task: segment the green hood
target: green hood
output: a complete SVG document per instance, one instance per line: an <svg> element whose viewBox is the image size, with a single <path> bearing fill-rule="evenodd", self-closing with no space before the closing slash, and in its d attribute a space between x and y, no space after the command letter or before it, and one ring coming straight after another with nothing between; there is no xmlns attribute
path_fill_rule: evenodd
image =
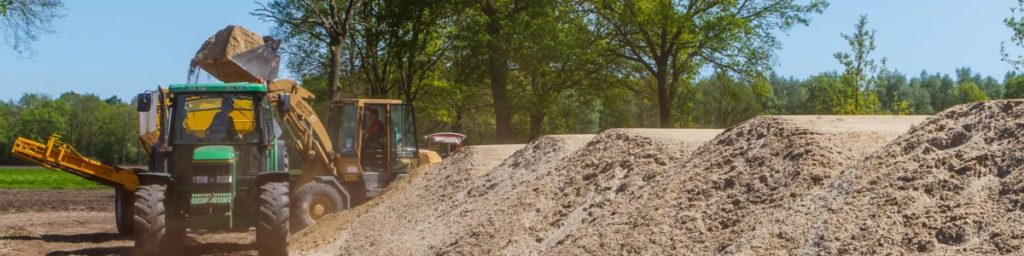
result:
<svg viewBox="0 0 1024 256"><path fill-rule="evenodd" d="M229 163L235 161L235 154L233 146L226 146L219 145L215 146L204 146L196 148L193 153L193 163L220 163L227 162Z"/></svg>

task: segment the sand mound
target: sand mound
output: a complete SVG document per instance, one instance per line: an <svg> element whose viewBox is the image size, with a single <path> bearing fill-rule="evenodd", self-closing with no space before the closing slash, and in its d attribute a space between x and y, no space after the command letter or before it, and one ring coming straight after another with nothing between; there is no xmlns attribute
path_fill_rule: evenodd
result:
<svg viewBox="0 0 1024 256"><path fill-rule="evenodd" d="M563 158L557 163L509 172L510 177L497 183L486 182L470 190L469 196L477 198L459 208L457 216L474 216L454 223L462 231L451 234L446 244L434 247L430 254L448 254L490 255L497 254L516 255L539 254L562 242L565 237L586 227L586 223L593 221L592 217L606 210L605 206L620 196L632 194L660 172L666 166L686 158L697 146L713 137L720 130L610 130L600 134L580 149Z"/></svg>
<svg viewBox="0 0 1024 256"><path fill-rule="evenodd" d="M373 254L377 255L416 254L448 247L452 237L464 232L468 223L474 222L476 218L485 218L499 213L475 210L497 200L486 199L480 195L489 192L514 190L514 184L527 183L531 178L530 171L548 168L586 143L593 136L587 135L558 135L556 136L545 136L530 143L510 156L500 165L490 170L482 170L468 175L465 173L452 175L449 179L460 179L465 186L454 186L441 191L434 191L446 181L415 180L411 182L420 186L409 186L404 194L417 196L407 202L386 202L352 224L349 231L343 233L334 248L328 247L327 251L343 254ZM438 172L452 173L452 169L442 169ZM422 200L431 202L423 205Z"/></svg>
<svg viewBox="0 0 1024 256"><path fill-rule="evenodd" d="M593 217L587 228L571 234L551 252L557 255L572 255L601 253L622 254L660 254L721 253L736 241L761 227L767 217L810 191L821 188L844 167L858 160L872 150L898 135L900 128L904 130L923 117L769 117L756 118L729 129L699 148L686 162L673 165L661 174L650 178L650 182L634 193L612 201L604 213ZM865 122L874 124L859 126L848 124ZM897 128L878 128L894 124Z"/></svg>
<svg viewBox="0 0 1024 256"><path fill-rule="evenodd" d="M320 233L299 233L292 249L313 250L313 254L459 254L568 255L591 254L795 254L801 252L832 254L872 252L839 248L846 240L876 238L822 223L855 223L856 219L828 218L829 209L861 210L872 205L843 206L837 188L849 188L842 183L860 175L855 170L873 170L861 161L888 158L883 148L910 155L929 151L921 146L902 146L914 133L902 136L897 144L889 142L926 117L858 116L768 116L755 118L728 130L701 130L615 129L592 136L547 136L530 143L493 168L485 166L466 167L477 148L437 166L420 171L376 200L314 229ZM971 130L921 140L935 151L958 147L971 142ZM953 166L965 173L974 173L981 168L969 155L960 154L962 161L938 166ZM943 232L942 238L970 236L969 229L955 227ZM1013 194L1024 189L1005 185L991 191ZM1005 196L1006 207L1020 207L1024 201ZM934 129L940 116L914 130ZM885 168L921 168L892 162ZM863 222L878 214L855 215ZM1013 231L1003 230L1001 236L1020 236ZM980 158L984 161L995 161L1003 155ZM872 196L863 202L886 202ZM1001 171L1007 179L1016 177L1009 171ZM973 118L997 119L1002 116L981 116ZM934 190L950 182L926 187ZM1005 128L1000 133L1017 135ZM878 244L875 239L863 244Z"/></svg>
<svg viewBox="0 0 1024 256"><path fill-rule="evenodd" d="M297 251L309 251L319 248L326 248L328 252L339 247L338 242L341 233L349 236L350 232L342 232L352 225L361 228L355 222L359 220L365 222L380 221L380 214L395 218L395 214L378 209L404 207L403 215L409 215L417 210L430 207L453 196L458 192L465 190L466 183L475 176L482 175L502 163L507 157L523 147L523 145L492 145L488 146L470 146L464 148L441 163L416 169L410 173L408 177L392 184L384 194L354 209L337 214L326 216L316 225L293 235L291 249ZM390 228L397 228L389 221L384 221L381 225L391 225ZM374 233L362 230L358 232ZM366 216L365 220L359 219ZM369 222L369 226L375 225Z"/></svg>
<svg viewBox="0 0 1024 256"><path fill-rule="evenodd" d="M396 196L385 201L351 223L336 242L322 248L313 254L530 254L541 253L561 243L564 238L581 228L619 196L635 193L667 166L682 161L701 144L716 135L720 130L656 130L625 129L607 131L595 137L591 135L563 135L542 137L518 151L493 170L483 172L466 186L464 190L426 207L392 204L393 200L415 194L427 194L413 191L439 187L416 179L400 191L390 192Z"/></svg>
<svg viewBox="0 0 1024 256"><path fill-rule="evenodd" d="M1024 229L1024 175L1021 168L1024 157L1024 101L994 101L957 106L937 115L872 155L863 162L843 172L840 179L826 194L823 201L829 206L828 214L822 216L801 249L803 253L818 254L1021 254Z"/></svg>
<svg viewBox="0 0 1024 256"><path fill-rule="evenodd" d="M231 57L239 53L250 50L264 44L263 37L240 26L234 25L229 25L212 36L205 41L195 55L193 62L194 66L204 62L221 61L226 61Z"/></svg>
<svg viewBox="0 0 1024 256"><path fill-rule="evenodd" d="M528 182L529 174L526 170L542 169L557 162L589 141L592 135L557 135L543 137L523 147L509 156L497 166L475 166L467 168L450 158L436 168L408 180L409 184L387 192L379 204L373 205L364 214L349 222L343 231L326 232L321 235L295 239L301 244L306 242L301 240L332 238L337 240L310 254L380 254L384 255L421 253L435 247L444 245L452 235L461 231L460 223L470 220L475 216L464 216L465 206L480 198L476 194L489 190L509 190L509 184ZM435 173L430 178L426 173ZM292 249L303 249L294 245Z"/></svg>

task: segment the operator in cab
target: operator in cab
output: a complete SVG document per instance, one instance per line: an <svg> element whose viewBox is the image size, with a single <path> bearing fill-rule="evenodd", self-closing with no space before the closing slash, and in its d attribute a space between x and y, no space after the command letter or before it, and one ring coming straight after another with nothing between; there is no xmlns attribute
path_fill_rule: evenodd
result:
<svg viewBox="0 0 1024 256"><path fill-rule="evenodd" d="M365 132L365 137L366 149L375 149L379 150L384 148L384 132L385 128L383 123L379 118L379 113L377 109L373 108L366 108L364 120L363 129Z"/></svg>
<svg viewBox="0 0 1024 256"><path fill-rule="evenodd" d="M224 97L221 102L221 108L214 116L210 125L206 132L206 139L213 141L225 141L234 139L239 135L234 125L234 121L230 114L233 110L234 104L234 100L229 97Z"/></svg>

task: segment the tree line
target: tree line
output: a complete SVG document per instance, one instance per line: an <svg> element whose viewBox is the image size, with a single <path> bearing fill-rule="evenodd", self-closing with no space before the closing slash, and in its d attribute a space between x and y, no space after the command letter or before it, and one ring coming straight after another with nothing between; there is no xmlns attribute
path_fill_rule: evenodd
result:
<svg viewBox="0 0 1024 256"><path fill-rule="evenodd" d="M134 105L123 101L115 96L104 99L92 94L83 94L68 92L56 98L41 94L24 94L18 100L0 101L0 147L7 152L11 149L14 139L19 136L45 143L51 134L61 135L61 140L71 145L81 153L107 163L142 164L145 158L140 151L138 143L138 114ZM0 155L0 164L27 164L6 153Z"/></svg>
<svg viewBox="0 0 1024 256"><path fill-rule="evenodd" d="M272 0L261 4L251 14L274 24L272 35L285 39L283 49L289 71L326 98L399 98L417 106L420 132L449 131L466 133L474 143L520 143L547 133L590 133L613 127L725 127L755 115L770 114L930 114L960 102L1017 97L1017 73L1009 73L1001 80L972 73L968 67L951 74L923 73L911 77L886 67L887 59L874 57L875 35L865 15L853 22L852 32L839 35L850 44L832 55L844 69L801 78L779 77L772 71L775 51L782 46L776 36L796 26L806 25L829 6L826 1L756 0L734 1L694 0L650 0L628 1L598 0L371 1L349 0L319 1ZM1004 23L1011 27L1024 22L1013 13Z"/></svg>
<svg viewBox="0 0 1024 256"><path fill-rule="evenodd" d="M626 1L600 0L455 0L433 1L407 0L368 1L352 0L271 0L257 4L251 14L274 25L270 34L285 41L281 48L287 70L318 96L314 104L325 119L327 100L345 98L396 98L415 104L419 134L446 131L468 134L470 144L521 143L547 133L595 133L605 129L625 127L700 128L725 128L757 115L834 114L932 114L957 104L982 100L1024 97L1024 74L1013 71L1000 78L983 76L964 66L952 73L907 73L887 67L887 59L876 55L875 34L866 15L852 22L851 31L837 35L849 43L831 56L843 68L801 78L780 76L773 71L776 50L782 46L777 36L796 26L808 25L829 6L826 1L758 0L726 1L704 0L648 0ZM115 99L100 100L97 96L68 93L54 99L32 93L0 105L0 146L7 147L15 135L41 139L56 131L81 150L111 162L138 162L135 115L129 104ZM1012 53L1024 45L1024 17L1019 17L1015 9L1002 25L1016 32L1003 47L1003 60L1016 67L1024 66L1024 57ZM0 156L0 163L10 163L9 156ZM78 109L102 109L84 114Z"/></svg>

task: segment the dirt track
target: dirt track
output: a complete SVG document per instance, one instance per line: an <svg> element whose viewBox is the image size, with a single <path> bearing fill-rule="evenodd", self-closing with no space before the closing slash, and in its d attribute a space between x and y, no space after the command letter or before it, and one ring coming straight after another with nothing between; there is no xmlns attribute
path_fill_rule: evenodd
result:
<svg viewBox="0 0 1024 256"><path fill-rule="evenodd" d="M119 236L114 225L113 200L113 190L0 190L0 255L130 255L133 244L131 237ZM254 232L237 234L210 234L190 235L189 245L186 249L186 255L255 255Z"/></svg>

